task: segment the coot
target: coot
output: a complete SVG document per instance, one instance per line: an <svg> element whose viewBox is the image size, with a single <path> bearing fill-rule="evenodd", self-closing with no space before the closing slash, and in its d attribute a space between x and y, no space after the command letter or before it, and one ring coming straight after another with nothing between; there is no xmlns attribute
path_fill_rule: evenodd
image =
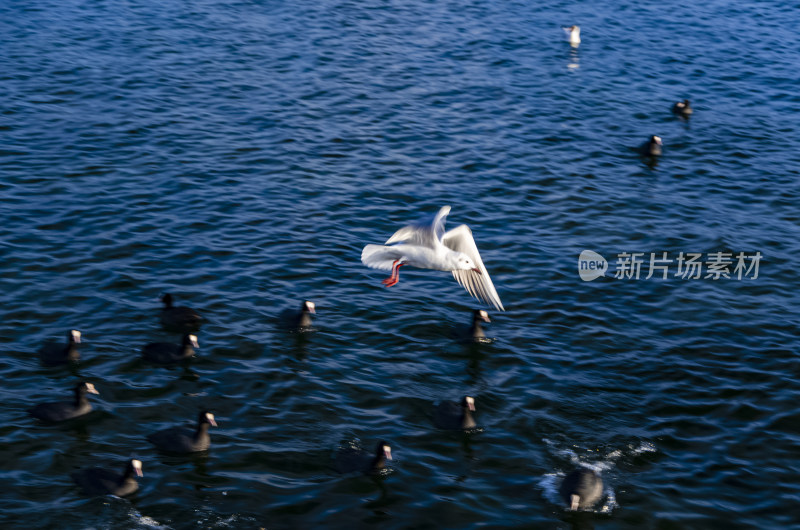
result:
<svg viewBox="0 0 800 530"><path fill-rule="evenodd" d="M189 429L179 426L167 428L148 435L147 439L159 449L166 452L177 453L188 453L208 450L210 443L209 426L217 426L213 414L207 411L201 411L198 420L198 424L196 430Z"/></svg>
<svg viewBox="0 0 800 530"><path fill-rule="evenodd" d="M592 507L601 497L603 490L603 483L601 479L593 470L584 467L573 470L565 477L560 487L559 492L566 505L570 510L587 509Z"/></svg>
<svg viewBox="0 0 800 530"><path fill-rule="evenodd" d="M313 323L311 316L312 314L316 314L315 307L315 303L306 300L301 305L300 311L298 312L288 309L282 313L282 318L285 326L291 329L302 330L307 330L312 327Z"/></svg>
<svg viewBox="0 0 800 530"><path fill-rule="evenodd" d="M164 305L160 316L162 324L166 327L183 331L195 331L199 329L203 319L195 310L187 307L177 306L173 306L173 298L171 294L165 293L161 299Z"/></svg>
<svg viewBox="0 0 800 530"><path fill-rule="evenodd" d="M683 117L688 118L693 112L693 110L688 99L683 100L675 103L672 108L673 113Z"/></svg>
<svg viewBox="0 0 800 530"><path fill-rule="evenodd" d="M138 484L133 476L143 477L141 461L132 458L126 465L124 472L121 474L107 469L94 467L80 470L72 473L71 476L75 483L79 485L87 495L93 496L110 494L122 497L130 494L134 492L138 489Z"/></svg>
<svg viewBox="0 0 800 530"><path fill-rule="evenodd" d="M191 358L194 354L194 348L198 348L197 336L190 334L185 334L182 339L182 343L178 345L170 343L150 343L144 346L142 352L143 357L150 361L162 364L166 364L178 362L185 359Z"/></svg>
<svg viewBox="0 0 800 530"><path fill-rule="evenodd" d="M359 472L370 475L379 474L386 466L386 460L392 460L390 445L385 441L381 441L377 444L374 455L360 448L352 447L341 448L337 452L335 459L335 468L340 473L344 473Z"/></svg>
<svg viewBox="0 0 800 530"><path fill-rule="evenodd" d="M57 344L49 343L44 345L39 351L40 358L43 364L50 366L79 361L80 355L77 345L81 343L81 332L77 330L70 330L68 333L68 340L67 344Z"/></svg>
<svg viewBox="0 0 800 530"><path fill-rule="evenodd" d="M70 401L54 402L42 403L31 408L27 411L33 416L44 421L53 422L60 422L76 418L87 414L92 410L92 406L88 400L87 393L99 394L92 383L84 382L79 382L74 389L74 400Z"/></svg>
<svg viewBox="0 0 800 530"><path fill-rule="evenodd" d="M471 326L469 329L469 336L473 339L480 339L485 338L485 334L481 324L481 322L489 323L490 321L487 311L483 310L474 310L473 317Z"/></svg>
<svg viewBox="0 0 800 530"><path fill-rule="evenodd" d="M434 416L434 423L439 429L458 430L474 429L476 425L471 413L475 411L474 399L469 396L465 396L460 402L448 401L443 401L437 406Z"/></svg>
<svg viewBox="0 0 800 530"><path fill-rule="evenodd" d="M662 139L658 136L652 134L648 141L641 146L639 150L641 155L650 157L661 156L662 154Z"/></svg>

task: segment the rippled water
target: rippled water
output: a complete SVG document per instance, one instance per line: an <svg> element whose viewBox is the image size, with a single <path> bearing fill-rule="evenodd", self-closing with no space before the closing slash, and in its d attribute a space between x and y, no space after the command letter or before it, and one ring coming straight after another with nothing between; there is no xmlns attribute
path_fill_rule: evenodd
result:
<svg viewBox="0 0 800 530"><path fill-rule="evenodd" d="M35 0L0 4L0 89L3 95L0 146L1 349L0 522L5 527L140 528L466 528L478 525L576 528L786 528L799 524L800 427L796 256L800 253L797 39L798 9L778 2L623 2L608 8L589 1L536 6L526 2L141 2ZM449 227L469 223L507 312L491 312L490 342L471 344L453 339L479 305L446 273L403 269L399 285L383 289L384 273L360 265L360 249L445 204L452 205ZM613 264L619 252L763 254L756 279L579 279L576 260L583 249L598 251ZM197 357L188 367L163 368L138 361L143 343L180 338L160 328L158 294L167 291L206 316ZM128 498L84 498L68 474L86 465L116 465L133 454L145 463L140 491ZM160 455L145 440L146 433L194 418L202 406L214 411L218 421L208 454L190 458ZM32 404L65 397L79 377L94 382L101 395L90 418L63 426L42 425L25 414ZM601 471L607 492L593 512L568 513L556 502L559 479L577 464ZM337 475L331 462L338 446L373 446L379 438L390 441L395 459L381 478ZM478 433L440 432L431 425L434 404L466 394L476 397ZM71 327L83 331L82 362L74 368L40 367L35 351L47 340L61 341ZM314 331L300 334L282 330L277 315L305 299L318 303ZM633 151L652 133L664 138L665 155L651 167ZM672 102L690 97L697 112L687 123L670 115ZM583 44L571 50L559 26L581 24Z"/></svg>

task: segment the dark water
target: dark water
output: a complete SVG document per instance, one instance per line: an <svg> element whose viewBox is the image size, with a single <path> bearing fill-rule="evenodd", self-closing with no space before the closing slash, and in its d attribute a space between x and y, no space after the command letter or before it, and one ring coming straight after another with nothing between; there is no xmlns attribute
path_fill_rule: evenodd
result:
<svg viewBox="0 0 800 530"><path fill-rule="evenodd" d="M473 526L559 528L785 528L800 525L800 362L797 358L800 163L797 9L780 2L623 2L608 8L588 2L533 5L527 2L228 2L64 1L0 3L0 213L1 282L0 427L0 523L3 527L336 528L465 528ZM403 270L397 287L382 288L383 273L360 265L360 249L445 204L452 205L449 227L469 223L507 312L492 311L489 343L465 344L452 338L479 305L445 272ZM718 279L657 278L580 280L576 258L584 248L600 252L613 264L618 253L762 254L758 278ZM166 290L207 317L197 358L187 367L161 368L136 361L145 342L179 339L159 326L157 296ZM209 453L192 459L158 454L145 440L147 432L193 419L201 406L213 410L218 420ZM133 454L145 464L140 492L128 498L84 498L68 476L87 465L116 465ZM97 411L84 421L58 427L40 424L25 413L32 404L64 396L80 377L95 383ZM602 471L607 494L592 512L570 514L555 502L560 477L580 463ZM386 477L339 476L331 467L336 447L354 444L371 448L380 437L390 441L395 458ZM431 422L436 402L474 395L480 432L438 432ZM45 340L61 340L71 327L83 331L82 363L73 369L40 367L35 352ZM281 330L275 316L306 298L317 302L316 330L302 335ZM651 168L633 152L651 133L664 137L665 155ZM689 97L697 111L688 123L669 114L672 102ZM581 24L583 43L573 51L559 27Z"/></svg>

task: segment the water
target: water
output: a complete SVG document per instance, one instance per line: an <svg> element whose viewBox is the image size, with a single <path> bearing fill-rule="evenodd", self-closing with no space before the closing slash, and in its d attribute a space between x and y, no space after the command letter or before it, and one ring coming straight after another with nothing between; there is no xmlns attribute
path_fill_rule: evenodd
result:
<svg viewBox="0 0 800 530"><path fill-rule="evenodd" d="M534 6L523 2L192 2L38 1L0 5L0 89L3 93L0 198L0 300L5 310L0 326L2 527L83 528L465 528L479 525L572 528L786 528L798 524L800 429L797 345L798 178L797 9L777 2L621 3L609 8L586 2ZM403 269L398 286L382 289L384 273L360 265L360 249L445 204L453 205L448 227L469 223L507 312L492 311L486 343L466 344L452 338L479 305L446 273ZM615 256L623 252L762 253L758 279L614 279ZM188 367L162 368L137 361L143 343L179 338L159 327L157 296L166 290L207 317L197 357ZM88 465L115 466L133 454L145 463L140 491L127 499L83 497L68 473ZM194 419L200 407L212 409L218 420L209 454L186 458L158 454L144 439L148 432ZM92 417L63 427L38 424L24 412L33 404L63 397L80 377L93 382L100 391ZM601 471L607 494L592 512L569 514L556 501L559 478L578 464ZM338 476L331 467L336 447L352 444L372 448L379 438L390 441L395 459L385 477ZM435 403L469 394L476 398L478 433L437 432L431 421ZM73 369L41 367L34 352L47 340L61 340L72 327L83 331L82 363ZM299 334L282 330L275 316L305 299L318 303L314 332ZM610 260L613 273L589 283L578 277L577 256L588 248ZM651 133L664 137L665 155L651 168L633 152ZM673 117L668 108L687 97L697 111L688 123ZM583 44L571 50L559 26L581 24Z"/></svg>

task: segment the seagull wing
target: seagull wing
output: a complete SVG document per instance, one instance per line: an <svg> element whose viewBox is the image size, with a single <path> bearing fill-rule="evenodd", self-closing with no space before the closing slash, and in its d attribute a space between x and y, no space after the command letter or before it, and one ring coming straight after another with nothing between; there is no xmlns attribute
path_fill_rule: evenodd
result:
<svg viewBox="0 0 800 530"><path fill-rule="evenodd" d="M495 306L499 310L504 311L503 305L487 271L482 261L477 247L474 241L471 230L467 225L461 225L443 234L442 243L450 249L466 254L476 265L481 272L478 273L472 270L452 270L453 276L473 297L480 299Z"/></svg>
<svg viewBox="0 0 800 530"><path fill-rule="evenodd" d="M446 218L452 207L444 205L432 219L428 219L409 225L400 229L386 241L387 246L389 244L400 242L432 248L436 247L443 237Z"/></svg>
<svg viewBox="0 0 800 530"><path fill-rule="evenodd" d="M371 268L383 270L392 270L394 260L402 259L403 255L397 247L371 244L367 244L362 251L361 259L363 264Z"/></svg>

